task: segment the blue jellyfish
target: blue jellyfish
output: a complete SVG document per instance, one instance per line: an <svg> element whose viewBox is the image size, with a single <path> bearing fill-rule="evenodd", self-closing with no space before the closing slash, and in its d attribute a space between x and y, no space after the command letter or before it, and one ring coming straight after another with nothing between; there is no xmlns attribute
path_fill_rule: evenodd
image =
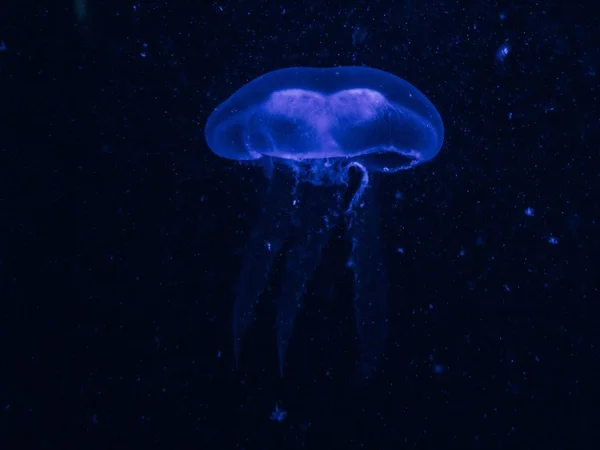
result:
<svg viewBox="0 0 600 450"><path fill-rule="evenodd" d="M358 375L369 376L383 353L387 332L386 276L383 268L379 238L379 209L373 187L374 173L390 173L408 169L433 158L442 146L444 130L440 115L430 101L410 83L387 72L365 67L306 68L295 67L270 72L247 83L214 110L205 126L205 139L213 152L224 158L262 165L270 182L243 258L233 311L233 334L235 359L238 366L242 340L254 319L255 307L261 294L269 287L271 270L277 260L282 264L281 283L275 291L276 329L279 369L281 377L294 324L308 281L320 262L322 251L333 229L342 223L351 247L347 263L353 272L354 286L354 313L359 344Z"/></svg>

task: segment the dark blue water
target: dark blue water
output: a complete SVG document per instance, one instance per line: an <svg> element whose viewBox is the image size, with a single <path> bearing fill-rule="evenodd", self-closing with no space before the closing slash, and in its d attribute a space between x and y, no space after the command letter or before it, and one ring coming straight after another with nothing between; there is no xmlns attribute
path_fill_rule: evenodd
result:
<svg viewBox="0 0 600 450"><path fill-rule="evenodd" d="M0 24L0 447L10 449L120 448L353 449L586 449L595 441L598 352L598 126L599 34L593 11L541 2L326 2L198 1L130 2L76 0L38 8L14 1L1 9ZM327 165L277 164L266 148L251 164L219 157L206 145L204 127L213 110L253 79L282 67L375 67L412 84L443 117L444 143L436 157L409 169L385 174L371 160L324 175ZM250 245L258 245L257 230L269 230L260 247L276 249L262 295L252 298L253 312L236 364L232 319L244 267L253 269ZM370 284L371 301L356 302L356 260ZM298 278L301 302L276 301ZM363 148L368 136L359 133L341 148ZM288 332L293 307L293 334L278 337L278 307L286 321L279 329ZM395 136L400 122L387 121L388 131L377 136ZM358 383L355 369L367 359L369 369ZM364 167L371 176L364 190Z"/></svg>

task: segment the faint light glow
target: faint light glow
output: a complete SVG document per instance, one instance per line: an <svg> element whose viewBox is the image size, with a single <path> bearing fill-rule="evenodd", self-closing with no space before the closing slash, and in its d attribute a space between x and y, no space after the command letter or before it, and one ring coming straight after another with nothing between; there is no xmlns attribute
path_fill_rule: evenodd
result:
<svg viewBox="0 0 600 450"><path fill-rule="evenodd" d="M534 209L530 207L527 207L524 212L526 216L533 217L535 213Z"/></svg>
<svg viewBox="0 0 600 450"><path fill-rule="evenodd" d="M361 28L357 26L355 26L353 30L352 37L352 44L355 46L362 44L365 40L368 34L367 30Z"/></svg>
<svg viewBox="0 0 600 450"><path fill-rule="evenodd" d="M548 243L553 245L557 245L559 242L558 238L554 237L555 236L550 236L548 239Z"/></svg>
<svg viewBox="0 0 600 450"><path fill-rule="evenodd" d="M80 22L85 20L87 16L87 0L75 0L74 3L74 11L77 18Z"/></svg>

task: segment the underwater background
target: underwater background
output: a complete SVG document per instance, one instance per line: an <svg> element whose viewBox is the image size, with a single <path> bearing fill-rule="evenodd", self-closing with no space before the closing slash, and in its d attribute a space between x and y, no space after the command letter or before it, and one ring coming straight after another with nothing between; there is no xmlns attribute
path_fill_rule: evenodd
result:
<svg viewBox="0 0 600 450"><path fill-rule="evenodd" d="M0 10L0 444L2 449L475 449L588 449L598 443L600 350L599 235L600 208L598 79L600 30L591 4L547 1L203 1L181 0L159 1L72 0L45 5L13 1ZM324 247L320 264L308 279L280 376L272 295L259 299L236 365L232 319L243 258L270 182L263 168L218 157L203 139L206 121L215 108L248 82L272 70L296 67L366 66L383 70L410 82L434 104L444 123L444 143L435 158L410 170L379 175L377 190L379 231L369 237L380 244L386 296L385 347L375 369L359 383L355 376L359 347L353 304L352 271L347 262L353 246L339 222ZM276 263L269 290L275 293L283 274ZM318 204L319 190L310 199Z"/></svg>

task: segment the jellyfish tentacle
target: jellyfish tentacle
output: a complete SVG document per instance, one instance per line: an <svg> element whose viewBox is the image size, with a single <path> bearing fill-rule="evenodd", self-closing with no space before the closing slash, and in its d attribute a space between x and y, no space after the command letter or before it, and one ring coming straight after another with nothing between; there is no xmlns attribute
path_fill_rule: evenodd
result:
<svg viewBox="0 0 600 450"><path fill-rule="evenodd" d="M312 275L317 268L321 260L322 250L329 238L329 229L311 235L309 239L290 248L286 256L286 269L279 294L276 299L276 323L278 356L280 376L283 376L283 369L286 353L292 333L297 313L301 305L301 299L306 291L306 285Z"/></svg>
<svg viewBox="0 0 600 450"><path fill-rule="evenodd" d="M298 235L286 254L285 270L281 284L279 295L275 298L276 314L276 324L279 370L282 377L286 354L292 333L297 313L301 305L301 300L306 291L307 283L310 279L321 262L322 252L330 237L333 228L339 216L341 198L338 188L330 188L326 191L316 190L314 185L304 184L296 186L295 195L297 199L295 212L290 219L296 226L295 230Z"/></svg>
<svg viewBox="0 0 600 450"><path fill-rule="evenodd" d="M368 378L372 371L377 368L379 359L383 353L387 336L387 282L383 266L382 251L379 239L379 209L373 191L373 186L367 185L368 181L367 174L365 169L359 190L353 198L349 207L346 212L348 222L347 233L351 242L351 249L347 265L354 271L354 297L353 301L356 326L359 342L359 356L357 366L357 380Z"/></svg>
<svg viewBox="0 0 600 450"><path fill-rule="evenodd" d="M241 341L248 330L255 317L255 306L258 302L260 297L267 287L271 268L275 257L280 252L284 240L274 239L266 240L266 236L262 236L263 233L257 232L252 235L249 247L244 256L233 312L233 330L234 352L236 367L239 367L239 361L241 349Z"/></svg>
<svg viewBox="0 0 600 450"><path fill-rule="evenodd" d="M290 233L291 225L287 219L284 206L285 200L290 200L291 196L285 196L281 188L272 182L269 186L266 196L267 201L263 201L261 210L252 230L250 238L242 260L242 264L233 311L232 324L235 363L238 368L239 364L242 340L255 318L255 306L268 286L270 273L276 257L282 249L284 244Z"/></svg>

